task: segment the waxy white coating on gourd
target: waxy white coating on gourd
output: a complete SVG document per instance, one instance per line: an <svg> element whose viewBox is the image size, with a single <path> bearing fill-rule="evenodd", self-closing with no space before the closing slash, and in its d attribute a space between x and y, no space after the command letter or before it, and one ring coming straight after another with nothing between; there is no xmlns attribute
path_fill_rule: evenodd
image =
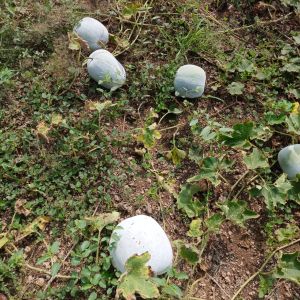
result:
<svg viewBox="0 0 300 300"><path fill-rule="evenodd" d="M110 90L115 90L120 87L125 83L126 79L126 73L124 68L119 62L111 53L106 50L101 49L95 51L90 55L87 63L87 67L89 75L103 87Z"/></svg>
<svg viewBox="0 0 300 300"><path fill-rule="evenodd" d="M279 152L278 157L278 161L284 173L286 173L290 179L294 179L298 173L299 175L300 173L300 144L296 144L294 145L290 145L284 148Z"/></svg>
<svg viewBox="0 0 300 300"><path fill-rule="evenodd" d="M74 28L74 32L82 39L87 42L87 43L92 51L103 48L102 45L107 43L109 39L109 34L107 29L102 23L97 20L93 18L88 17L84 17Z"/></svg>
<svg viewBox="0 0 300 300"><path fill-rule="evenodd" d="M154 273L158 275L165 273L172 265L173 255L171 244L166 234L160 225L151 217L144 215L139 215L123 220L112 233L119 235L116 244L111 253L113 265L122 273L125 271L125 264L128 259L134 255L140 255L146 252L150 252L151 258L148 263Z"/></svg>
<svg viewBox="0 0 300 300"><path fill-rule="evenodd" d="M180 67L177 71L174 82L174 86L176 95L185 98L195 98L199 97L203 94L205 86L206 80L206 74L204 70L200 67L195 65L189 65L185 65Z"/></svg>

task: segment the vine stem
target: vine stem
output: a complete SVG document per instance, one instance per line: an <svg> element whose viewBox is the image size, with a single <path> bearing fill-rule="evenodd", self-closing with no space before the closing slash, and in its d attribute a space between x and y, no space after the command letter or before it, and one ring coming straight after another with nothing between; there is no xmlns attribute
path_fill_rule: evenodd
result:
<svg viewBox="0 0 300 300"><path fill-rule="evenodd" d="M252 275L242 284L238 290L231 299L231 300L235 300L238 296L249 283L258 275L262 272L264 268L277 252L293 245L300 242L300 238L298 239L293 241L285 245L279 247L274 250L267 258L258 270Z"/></svg>

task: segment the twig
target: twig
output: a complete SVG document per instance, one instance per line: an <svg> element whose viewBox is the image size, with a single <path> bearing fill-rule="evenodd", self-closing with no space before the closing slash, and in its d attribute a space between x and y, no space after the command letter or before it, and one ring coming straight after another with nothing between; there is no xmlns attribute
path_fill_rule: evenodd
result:
<svg viewBox="0 0 300 300"><path fill-rule="evenodd" d="M250 25L242 26L237 28L225 30L223 31L216 32L216 34L221 34L234 32L246 29L252 28L252 27L268 25L276 23L281 21L287 18L294 13L292 12L288 13L288 14L274 20L264 21L257 22Z"/></svg>
<svg viewBox="0 0 300 300"><path fill-rule="evenodd" d="M48 271L43 269L32 266L26 263L25 262L24 266L29 269L42 273L49 275L51 275L51 272ZM69 279L74 278L72 276L57 274L56 277L57 278L65 279Z"/></svg>
<svg viewBox="0 0 300 300"><path fill-rule="evenodd" d="M235 300L238 296L243 290L256 276L260 274L268 263L278 251L282 250L295 244L300 242L300 238L298 239L293 241L285 245L281 246L277 248L269 255L265 261L258 270L257 272L256 272L252 275L242 284L238 290L231 299L231 300Z"/></svg>
<svg viewBox="0 0 300 300"><path fill-rule="evenodd" d="M232 193L237 185L248 175L249 171L248 169L243 175L242 173L242 175L235 183L232 187L230 192L228 196L228 199L231 197Z"/></svg>
<svg viewBox="0 0 300 300"><path fill-rule="evenodd" d="M214 282L225 295L229 298L230 298L230 296L220 285L209 273L206 273L206 274L209 278L210 280Z"/></svg>

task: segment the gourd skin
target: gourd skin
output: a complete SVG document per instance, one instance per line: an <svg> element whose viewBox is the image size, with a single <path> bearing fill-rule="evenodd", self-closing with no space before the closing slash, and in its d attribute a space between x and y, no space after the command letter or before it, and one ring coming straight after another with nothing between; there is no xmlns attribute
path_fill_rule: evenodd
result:
<svg viewBox="0 0 300 300"><path fill-rule="evenodd" d="M203 93L205 88L206 77L206 73L201 67L194 65L184 65L179 68L175 76L174 84L176 95L185 98L196 98L201 97Z"/></svg>
<svg viewBox="0 0 300 300"><path fill-rule="evenodd" d="M281 167L283 171L284 172L288 175L289 179L295 179L297 174L300 174L300 144L296 144L294 145L290 145L284 148L279 152L278 156L278 160Z"/></svg>
<svg viewBox="0 0 300 300"><path fill-rule="evenodd" d="M168 268L172 266L173 254L171 244L166 234L159 224L151 217L143 215L139 215L123 220L112 233L118 235L119 239L117 239L116 245L111 252L113 265L121 272L125 272L125 264L128 259L129 258L137 254L139 255L149 251L151 258L148 263L154 273L158 275L165 273Z"/></svg>
<svg viewBox="0 0 300 300"><path fill-rule="evenodd" d="M107 43L109 39L109 34L107 29L102 23L97 20L93 18L88 17L84 17L74 28L74 32L77 33L79 37L87 42L89 46L92 51L103 48L100 44L107 44Z"/></svg>
<svg viewBox="0 0 300 300"><path fill-rule="evenodd" d="M120 87L125 83L126 79L126 73L124 68L119 62L109 51L101 49L95 51L90 55L88 60L87 65L88 72L91 78L98 82L100 81L100 85L105 88L113 91Z"/></svg>

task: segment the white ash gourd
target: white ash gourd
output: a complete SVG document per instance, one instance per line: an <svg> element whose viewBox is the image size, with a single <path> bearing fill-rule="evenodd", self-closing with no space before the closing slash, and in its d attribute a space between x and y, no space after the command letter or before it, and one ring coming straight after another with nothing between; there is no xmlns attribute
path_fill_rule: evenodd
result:
<svg viewBox="0 0 300 300"><path fill-rule="evenodd" d="M278 157L278 161L284 173L288 175L289 179L295 179L297 174L300 174L300 144L296 144L294 145L290 145L284 148L279 152Z"/></svg>
<svg viewBox="0 0 300 300"><path fill-rule="evenodd" d="M175 93L177 97L178 96L185 98L196 98L201 97L203 93L205 88L206 78L206 74L204 70L200 67L195 65L188 64L180 67L177 71L174 82Z"/></svg>
<svg viewBox="0 0 300 300"><path fill-rule="evenodd" d="M109 34L107 29L102 23L95 19L90 17L86 17L79 21L79 23L74 27L73 31L82 39L87 42L87 43L92 51L103 48L103 45L107 44L109 39Z"/></svg>
<svg viewBox="0 0 300 300"><path fill-rule="evenodd" d="M101 49L95 51L90 55L87 63L87 67L89 75L103 87L110 90L114 91L120 87L125 83L126 79L126 73L124 68L119 62L109 51Z"/></svg>
<svg viewBox="0 0 300 300"><path fill-rule="evenodd" d="M118 236L117 241L113 248L111 255L113 264L120 272L125 272L125 264L128 259L134 255L140 255L148 251L151 256L151 258L148 263L154 273L158 275L165 273L172 265L173 255L171 244L166 234L160 225L151 217L144 215L133 216L122 221L113 232L113 237L116 233Z"/></svg>

